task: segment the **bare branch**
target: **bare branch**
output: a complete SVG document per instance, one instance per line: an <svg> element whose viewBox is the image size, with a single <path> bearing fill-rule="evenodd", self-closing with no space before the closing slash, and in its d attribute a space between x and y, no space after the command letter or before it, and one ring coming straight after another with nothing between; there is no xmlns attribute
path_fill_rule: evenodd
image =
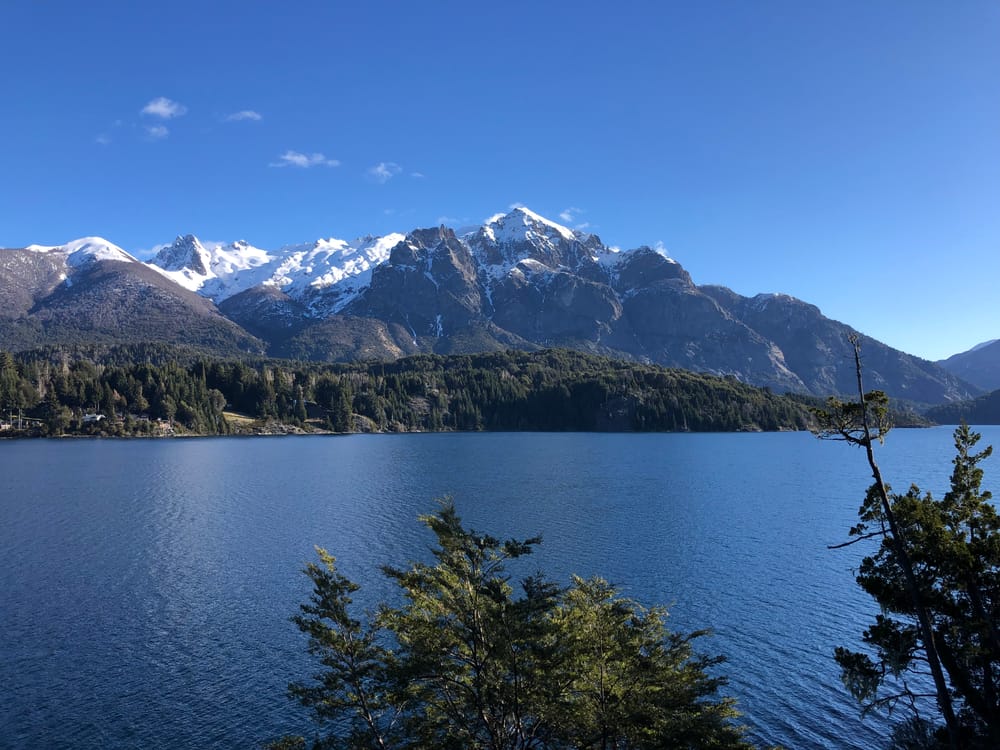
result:
<svg viewBox="0 0 1000 750"><path fill-rule="evenodd" d="M862 535L852 540L842 543L834 545L827 545L827 549L839 549L844 548L865 540L877 537L881 537L885 535L885 529Z"/></svg>

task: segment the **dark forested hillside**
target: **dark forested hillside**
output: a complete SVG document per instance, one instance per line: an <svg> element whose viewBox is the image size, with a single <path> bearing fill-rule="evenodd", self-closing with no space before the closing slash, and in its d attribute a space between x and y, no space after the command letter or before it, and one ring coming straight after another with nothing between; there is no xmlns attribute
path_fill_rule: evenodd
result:
<svg viewBox="0 0 1000 750"><path fill-rule="evenodd" d="M804 429L811 421L805 400L776 394L728 379L620 361L564 350L445 356L422 355L394 361L330 365L270 360L245 361L204 359L194 351L160 346L128 346L38 350L0 356L0 407L7 423L19 416L18 428L38 434L86 433L125 434L189 431L204 434L226 434L231 426L222 412L229 410L253 419L339 432L468 430L555 431L718 431Z"/></svg>
<svg viewBox="0 0 1000 750"><path fill-rule="evenodd" d="M975 425L1000 424L1000 390L996 390L979 398L935 407L926 412L928 418L940 424L958 424L963 421Z"/></svg>

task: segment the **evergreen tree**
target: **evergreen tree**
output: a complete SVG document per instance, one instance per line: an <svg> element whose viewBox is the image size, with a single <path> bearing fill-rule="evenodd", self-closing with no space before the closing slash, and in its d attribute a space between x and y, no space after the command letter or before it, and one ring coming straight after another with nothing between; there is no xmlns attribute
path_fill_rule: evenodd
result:
<svg viewBox="0 0 1000 750"><path fill-rule="evenodd" d="M888 431L884 395L862 391L859 341L854 340L860 400L851 404L833 400L819 416L826 433L864 447L875 479L859 511L860 523L850 530L853 543L869 539L879 539L878 551L862 560L857 579L860 586L877 600L882 612L862 636L870 651L864 653L838 647L835 655L846 686L867 709L884 706L911 708L918 716L899 727L896 746L905 746L898 737L930 736L928 743L913 747L1000 748L1000 519L981 486L983 473L978 464L990 455L991 448L978 453L973 450L980 437L963 424L955 432L956 455L950 490L940 502L913 485L905 494L893 493L883 479L874 456L873 441L883 439ZM921 689L912 685L912 675L930 676L943 727L933 730L918 713Z"/></svg>
<svg viewBox="0 0 1000 750"><path fill-rule="evenodd" d="M350 614L351 597L359 587L338 573L333 557L320 549L320 562L305 569L315 585L312 599L293 620L309 637L309 648L324 667L311 683L292 684L290 693L310 709L326 730L321 747L399 749L537 750L675 748L749 749L733 719L732 701L716 696L724 681L705 672L722 660L695 655L690 641L703 634L675 635L665 630L663 609L643 609L601 579L576 579L565 591L538 574L522 580L517 595L507 564L530 553L540 539L503 540L466 529L449 501L437 513L420 518L435 534L434 562L383 570L399 587L406 601L398 607L383 605L367 624Z"/></svg>

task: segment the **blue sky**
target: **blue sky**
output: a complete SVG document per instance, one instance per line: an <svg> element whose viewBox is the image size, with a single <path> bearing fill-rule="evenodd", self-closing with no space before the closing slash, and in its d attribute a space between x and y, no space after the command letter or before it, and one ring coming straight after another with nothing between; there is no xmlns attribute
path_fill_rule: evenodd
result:
<svg viewBox="0 0 1000 750"><path fill-rule="evenodd" d="M7 0L0 5L5 54L0 71L0 247L58 243L98 234L138 255L185 232L210 240L244 239L268 249L321 237L349 238L429 226L474 224L517 203L623 248L661 243L701 283L722 283L742 294L781 291L818 305L824 313L903 350L935 360L1000 334L1000 61L1000 3L990 0L953 2L867 1L544 2L218 1L154 3L117 1Z"/></svg>

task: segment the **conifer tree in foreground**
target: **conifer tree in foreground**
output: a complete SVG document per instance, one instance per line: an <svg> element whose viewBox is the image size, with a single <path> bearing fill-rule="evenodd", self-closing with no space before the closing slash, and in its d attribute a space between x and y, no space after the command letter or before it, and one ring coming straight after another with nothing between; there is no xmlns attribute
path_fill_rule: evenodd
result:
<svg viewBox="0 0 1000 750"><path fill-rule="evenodd" d="M913 485L905 494L893 493L883 479L874 455L874 441L882 441L889 429L884 393L863 391L859 339L853 338L858 378L859 402L829 401L827 409L818 413L822 436L845 440L865 449L874 480L859 511L860 523L851 529L852 540L841 547L868 539L878 540L878 550L863 559L857 577L858 584L878 602L882 612L864 633L865 653L838 647L835 654L846 686L867 710L878 707L910 709L912 718L897 727L890 748L904 750L939 748L986 750L1000 748L1000 516L981 487L983 472L979 465L993 450L974 451L980 436L963 423L954 433L956 452L950 490L940 502ZM933 698L942 726L920 713L922 698ZM931 683L932 694L920 686Z"/></svg>
<svg viewBox="0 0 1000 750"><path fill-rule="evenodd" d="M384 567L385 574L398 585L406 601L399 607L383 605L365 621L351 615L352 597L359 587L338 572L333 556L319 549L320 561L305 568L315 587L311 600L293 620L309 638L309 650L323 666L312 682L290 685L291 695L310 708L322 731L313 745L300 738L285 738L271 747L394 748L513 750L613 750L652 748L742 750L750 747L732 721L737 715L730 700L716 694L725 681L706 672L723 659L696 655L691 644L702 632L679 636L666 631L664 609L641 607L601 579L576 579L564 590L539 575L524 579L516 596L507 563L530 553L540 539L504 540L465 529L452 504L446 500L438 512L420 519L435 534L434 564L412 563L406 568Z"/></svg>

